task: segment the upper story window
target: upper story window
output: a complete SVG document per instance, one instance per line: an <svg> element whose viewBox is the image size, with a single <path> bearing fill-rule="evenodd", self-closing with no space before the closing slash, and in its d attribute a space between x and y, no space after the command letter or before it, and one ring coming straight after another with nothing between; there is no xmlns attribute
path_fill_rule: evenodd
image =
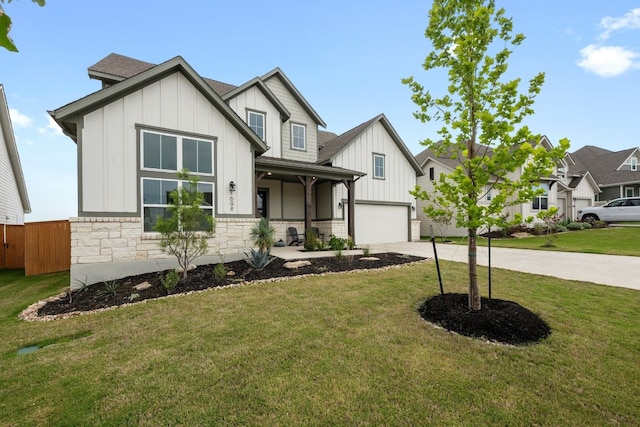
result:
<svg viewBox="0 0 640 427"><path fill-rule="evenodd" d="M638 167L638 162L636 157L632 157L631 160L631 170L633 171L637 171Z"/></svg>
<svg viewBox="0 0 640 427"><path fill-rule="evenodd" d="M142 169L153 169L165 171L176 171L186 168L192 173L201 174L213 174L213 142L191 138L143 131L142 134Z"/></svg>
<svg viewBox="0 0 640 427"><path fill-rule="evenodd" d="M486 186L486 201L491 201L492 199L492 187L490 186Z"/></svg>
<svg viewBox="0 0 640 427"><path fill-rule="evenodd" d="M291 124L291 143L293 149L302 150L306 150L306 127L302 125L296 124Z"/></svg>
<svg viewBox="0 0 640 427"><path fill-rule="evenodd" d="M248 115L247 122L250 128L258 135L260 139L265 140L265 116L263 113L259 113L254 111L248 111L247 113Z"/></svg>
<svg viewBox="0 0 640 427"><path fill-rule="evenodd" d="M548 197L549 187L547 183L540 183L536 188L542 188L545 192L535 197L532 202L532 210L548 210Z"/></svg>
<svg viewBox="0 0 640 427"><path fill-rule="evenodd" d="M435 171L434 167L430 167L429 170L429 179L432 181L436 180L435 179Z"/></svg>
<svg viewBox="0 0 640 427"><path fill-rule="evenodd" d="M374 169L373 178L380 179L384 179L385 177L385 159L384 155L377 154L373 154L373 167Z"/></svg>

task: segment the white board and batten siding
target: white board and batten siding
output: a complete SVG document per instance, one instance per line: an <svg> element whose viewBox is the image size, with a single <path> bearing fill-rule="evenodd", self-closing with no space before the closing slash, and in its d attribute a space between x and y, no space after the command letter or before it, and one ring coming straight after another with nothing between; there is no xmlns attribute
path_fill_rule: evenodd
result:
<svg viewBox="0 0 640 427"><path fill-rule="evenodd" d="M318 149L317 142L318 125L277 76L273 76L264 82L267 86L287 109L291 114L290 119L281 124L281 157L285 159L309 162L316 162ZM291 127L292 123L304 125L306 129L306 150L298 150L292 148L291 135Z"/></svg>
<svg viewBox="0 0 640 427"><path fill-rule="evenodd" d="M281 142L282 120L280 113L258 88L253 86L227 101L229 105L246 123L248 120L248 110L250 110L261 113L265 115L265 142L270 148L263 156L279 158L282 156Z"/></svg>
<svg viewBox="0 0 640 427"><path fill-rule="evenodd" d="M332 165L363 172L367 174L355 182L355 195L356 203L355 209L356 237L356 244L409 241L410 233L410 217L415 220L416 212L410 209L416 202L409 192L416 186L416 173L412 166L381 123L376 121L343 150L334 157ZM374 178L373 153L384 156L384 179ZM334 189L335 200L342 201L348 199L348 192L344 185L336 185ZM334 206L336 216L342 216L342 211ZM345 219L348 212L345 208Z"/></svg>
<svg viewBox="0 0 640 427"><path fill-rule="evenodd" d="M158 127L188 134L206 135L216 139L214 158L217 185L215 189L218 214L253 214L253 174L251 145L223 115L180 73L175 73L85 115L81 143L82 181L82 204L79 208L80 212L135 213L138 209L140 184L137 180L138 162L136 125ZM233 211L229 202L228 185L230 181L236 182L235 202Z"/></svg>
<svg viewBox="0 0 640 427"><path fill-rule="evenodd" d="M0 224L24 224L24 211L12 165L10 159L5 139L1 128L0 131Z"/></svg>

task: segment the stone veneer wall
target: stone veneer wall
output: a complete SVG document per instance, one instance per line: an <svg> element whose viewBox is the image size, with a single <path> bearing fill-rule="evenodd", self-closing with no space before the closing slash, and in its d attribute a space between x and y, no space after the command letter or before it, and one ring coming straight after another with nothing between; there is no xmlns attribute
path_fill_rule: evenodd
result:
<svg viewBox="0 0 640 427"><path fill-rule="evenodd" d="M411 223L411 241L420 241L421 225L421 221L419 220L412 220Z"/></svg>
<svg viewBox="0 0 640 427"><path fill-rule="evenodd" d="M78 287L83 283L93 283L134 274L155 271L159 268L170 268L175 261L174 257L164 254L159 247L160 235L156 233L143 233L141 217L81 217L70 219L71 229L71 288ZM203 263L217 262L221 258L228 260L241 258L246 250L253 246L249 234L258 220L254 218L216 218L216 230L213 238L209 239L209 248L206 255L197 259L196 262Z"/></svg>

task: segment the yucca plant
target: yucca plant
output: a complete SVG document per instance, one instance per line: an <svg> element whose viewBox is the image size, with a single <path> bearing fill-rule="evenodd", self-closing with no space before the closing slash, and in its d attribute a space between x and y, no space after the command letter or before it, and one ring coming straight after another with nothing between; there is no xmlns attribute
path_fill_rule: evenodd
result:
<svg viewBox="0 0 640 427"><path fill-rule="evenodd" d="M264 252L268 250L274 245L275 241L275 233L276 231L274 227L270 225L267 219L263 217L250 231L250 236L253 240L254 245L258 247L261 252Z"/></svg>
<svg viewBox="0 0 640 427"><path fill-rule="evenodd" d="M246 253L247 257L246 262L257 271L261 271L276 258L270 255L270 249L266 250L267 251L256 250L252 248L249 253Z"/></svg>

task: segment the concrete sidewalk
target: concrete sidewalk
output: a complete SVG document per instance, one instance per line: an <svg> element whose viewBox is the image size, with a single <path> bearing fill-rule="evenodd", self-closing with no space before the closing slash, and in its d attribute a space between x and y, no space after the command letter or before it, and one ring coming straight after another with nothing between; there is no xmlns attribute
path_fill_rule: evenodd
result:
<svg viewBox="0 0 640 427"><path fill-rule="evenodd" d="M550 251L501 248L493 247L491 254L492 267L556 277L569 280L576 280L640 290L640 257L561 252ZM433 258L434 254L431 242L403 242L370 245L371 252L396 252L425 257ZM467 247L462 245L448 244L437 244L438 258L447 261L467 262ZM287 259L311 258L325 256L332 256L334 252L301 252L302 247L287 247L283 248L273 248L272 254ZM488 266L488 249L484 247L478 247L478 265ZM361 251L342 251L346 256L350 253L361 254Z"/></svg>

